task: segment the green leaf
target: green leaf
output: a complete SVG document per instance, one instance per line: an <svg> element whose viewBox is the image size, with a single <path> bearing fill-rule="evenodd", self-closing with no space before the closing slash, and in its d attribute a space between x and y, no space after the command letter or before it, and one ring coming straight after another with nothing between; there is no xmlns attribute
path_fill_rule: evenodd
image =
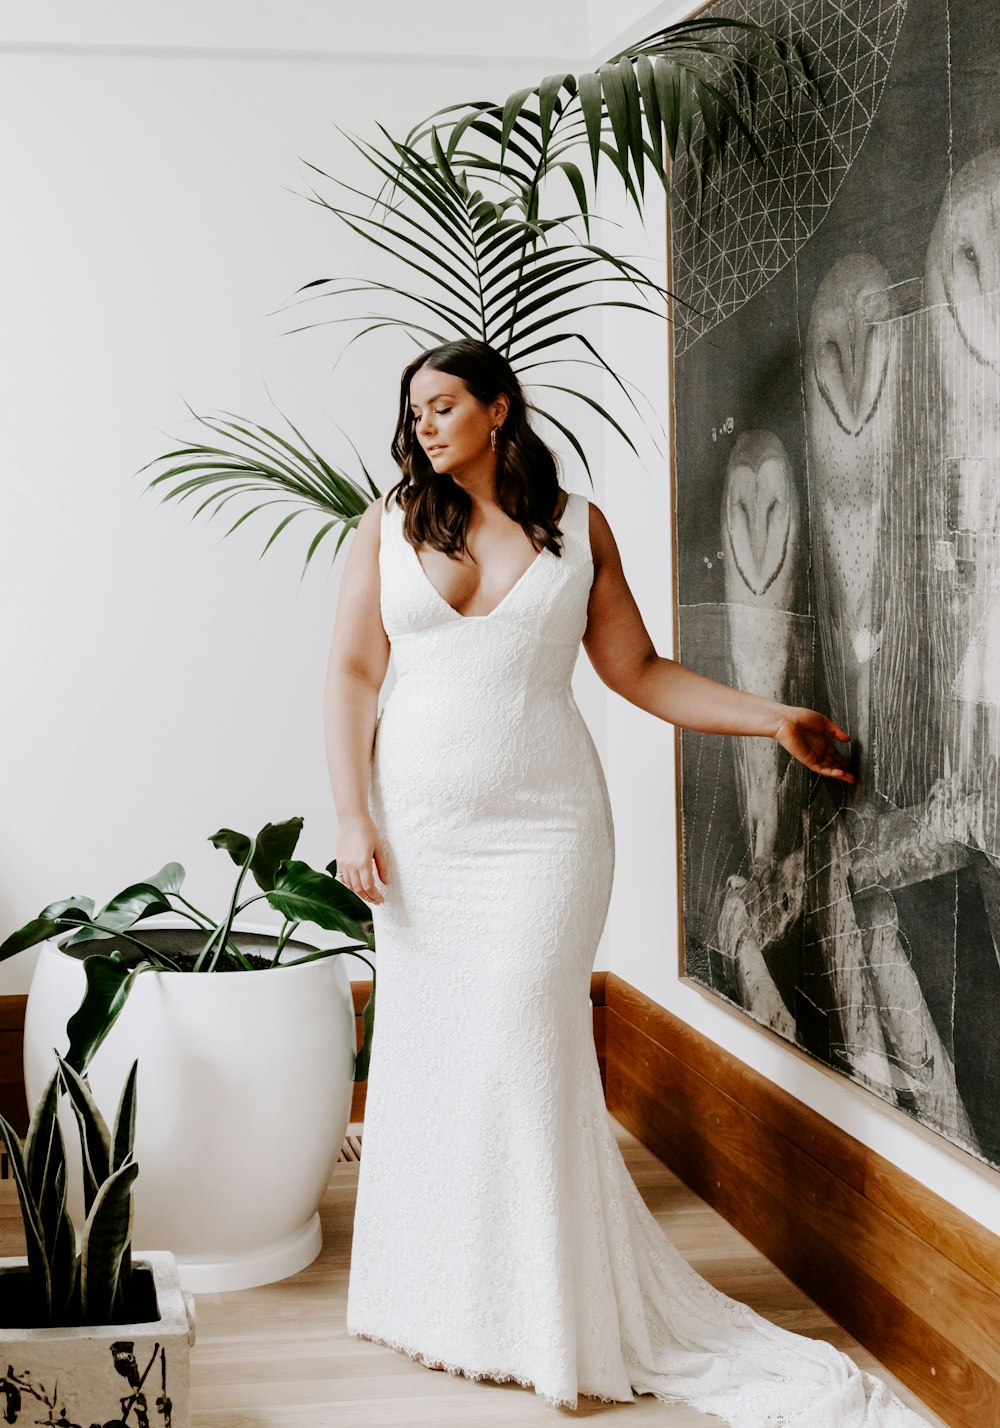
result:
<svg viewBox="0 0 1000 1428"><path fill-rule="evenodd" d="M85 1323L99 1325L110 1320L117 1293L123 1255L131 1239L133 1220L132 1186L139 1169L134 1161L126 1161L101 1185L83 1230L80 1265L80 1290L81 1310Z"/></svg>
<svg viewBox="0 0 1000 1428"><path fill-rule="evenodd" d="M642 114L637 77L630 57L624 57L614 64L603 66L600 71L609 115L618 149L627 166L626 154L631 155L638 190L642 194L644 185L644 163Z"/></svg>
<svg viewBox="0 0 1000 1428"><path fill-rule="evenodd" d="M235 863L241 867L245 862L253 841L250 836L228 828L222 828L212 835L208 839L216 848L223 849L228 852Z"/></svg>
<svg viewBox="0 0 1000 1428"><path fill-rule="evenodd" d="M569 161L560 161L550 166L550 170L559 170L564 173L570 184L577 201L578 206L583 217L586 235L590 239L590 213L585 182L582 173L576 164Z"/></svg>
<svg viewBox="0 0 1000 1428"><path fill-rule="evenodd" d="M554 113L561 113L562 107L559 101L559 96L565 82L574 77L564 74L555 74L544 78L538 87L539 107L539 119L541 135L541 149L543 150L548 146L552 131L552 118Z"/></svg>
<svg viewBox="0 0 1000 1428"><path fill-rule="evenodd" d="M325 524L315 535L307 551L300 580L304 577L310 562L318 547L321 542L329 532L337 524L333 520Z"/></svg>
<svg viewBox="0 0 1000 1428"><path fill-rule="evenodd" d="M4 1117L0 1116L0 1135L6 1148L11 1175L14 1180L20 1203L26 1246L31 1292L34 1303L33 1308L48 1322L52 1312L52 1282L39 1209L31 1191L21 1145L14 1131ZM44 1096L32 1120L44 1114Z"/></svg>
<svg viewBox="0 0 1000 1428"><path fill-rule="evenodd" d="M94 908L94 901L85 897L75 897L52 903L35 918L7 937L0 946L0 962L43 941L51 939L67 929L58 921L66 912L74 912L82 918L89 918Z"/></svg>
<svg viewBox="0 0 1000 1428"><path fill-rule="evenodd" d="M55 1210L46 1200L51 1195L57 1166L65 1163L64 1147L59 1129L57 1113L58 1097L58 1070L49 1079L34 1110L24 1144L24 1162L31 1194L38 1208L43 1227L43 1234L47 1247L51 1240L55 1222Z"/></svg>
<svg viewBox="0 0 1000 1428"><path fill-rule="evenodd" d="M366 1080L369 1074L374 1025L376 992L376 977L374 967L372 973L372 989L362 1013L363 1037L361 1047L356 1051L353 1081L358 1082Z"/></svg>
<svg viewBox="0 0 1000 1428"><path fill-rule="evenodd" d="M262 559L267 553L276 540L292 521L305 512L301 509L289 513L284 517L269 537L258 559Z"/></svg>
<svg viewBox="0 0 1000 1428"><path fill-rule="evenodd" d="M143 919L160 913L172 911L172 906L166 897L162 888L146 882L140 882L131 885L116 895L95 915L93 922L101 924L101 929L92 925L84 925L62 944L67 947L92 940L105 939L117 932L127 930Z"/></svg>
<svg viewBox="0 0 1000 1428"><path fill-rule="evenodd" d="M407 288L407 294L412 301L455 323L460 328L476 318L475 291L446 259L449 249L440 243L436 248L419 242L390 225L339 210L335 213L348 228L373 246L385 252L414 272L427 279L450 298L465 304L462 309ZM410 253L409 248L421 253L430 265L421 262ZM456 283L470 291L466 292L456 288Z"/></svg>
<svg viewBox="0 0 1000 1428"><path fill-rule="evenodd" d="M280 963L281 968L291 967L353 952L359 953L373 950L367 943L360 943L356 944L348 944L331 948L316 949L301 956L287 959L283 958Z"/></svg>
<svg viewBox="0 0 1000 1428"><path fill-rule="evenodd" d="M585 123L587 138L593 166L593 176L596 182L598 174L600 147L604 116L604 93L600 75L596 73L587 73L579 76L579 100Z"/></svg>
<svg viewBox="0 0 1000 1428"><path fill-rule="evenodd" d="M111 1163L111 1169L118 1170L133 1157L136 1113L136 1085L138 1061L134 1060L127 1077L119 1102L114 1124ZM120 1261L118 1288L114 1305L116 1312L130 1303L131 1289L131 1240L125 1245Z"/></svg>
<svg viewBox="0 0 1000 1428"><path fill-rule="evenodd" d="M654 165L659 176L665 177L662 137L662 122L654 77L653 67L649 57L643 54L636 59L636 76L641 96L646 123L646 128L652 146Z"/></svg>
<svg viewBox="0 0 1000 1428"><path fill-rule="evenodd" d="M329 874L316 871L304 862L289 859L280 868L274 887L267 895L268 903L290 920L312 922L325 929L339 931L366 943L371 948L374 944L371 910L368 904L344 884ZM328 865L335 871L336 861Z"/></svg>
<svg viewBox="0 0 1000 1428"><path fill-rule="evenodd" d="M94 1054L109 1032L123 1009L136 976L144 970L155 970L155 964L146 958L129 969L120 953L116 951L108 955L92 953L82 962L87 984L81 1005L68 1022L69 1047L66 1059L73 1069L82 1075Z"/></svg>
<svg viewBox="0 0 1000 1428"><path fill-rule="evenodd" d="M464 251L467 237L463 205L450 176L450 166L444 176L429 160L397 144L388 136L398 153L395 159L368 145L357 146L383 176L428 215L458 247L452 255L463 266L468 266L468 256ZM399 221L405 222L426 236L426 223L421 224L419 216L406 213L398 205L391 207L361 190L337 180L339 186L392 214ZM327 206L321 199L321 206Z"/></svg>
<svg viewBox="0 0 1000 1428"><path fill-rule="evenodd" d="M48 1082L36 1106L24 1145L24 1163L30 1191L37 1208L49 1272L52 1322L62 1322L73 1298L77 1274L75 1233L66 1208L67 1169L64 1142L57 1113L59 1073L58 1066Z"/></svg>
<svg viewBox="0 0 1000 1428"><path fill-rule="evenodd" d="M115 1118L110 1163L110 1169L117 1169L133 1154L136 1110L136 1094L138 1059L132 1063L122 1091Z"/></svg>
<svg viewBox="0 0 1000 1428"><path fill-rule="evenodd" d="M172 861L163 866L157 873L144 880L147 885L158 888L164 893L179 893L186 875L184 867L178 862Z"/></svg>
<svg viewBox="0 0 1000 1428"><path fill-rule="evenodd" d="M637 457L639 453L627 432L603 406L588 395L575 389L552 383L538 383L540 387L561 391L566 394L574 396L588 405L613 427L627 444Z"/></svg>
<svg viewBox="0 0 1000 1428"><path fill-rule="evenodd" d="M575 434L570 428L551 413L536 407L539 414L554 425L570 443L576 451L593 486L593 476L587 456L585 451Z"/></svg>
<svg viewBox="0 0 1000 1428"><path fill-rule="evenodd" d="M67 1168L64 1160L56 1172L53 1197L57 1212L55 1228L48 1245L48 1255L52 1288L53 1319L57 1322L66 1322L72 1317L78 1280L79 1260L76 1250L76 1238L74 1228L67 1209L67 1197L66 1190Z"/></svg>
<svg viewBox="0 0 1000 1428"><path fill-rule="evenodd" d="M110 1133L105 1120L93 1097L88 1083L67 1060L60 1059L59 1065L78 1125L81 1142L85 1212L89 1213L100 1187L108 1177L112 1169L112 1146Z"/></svg>
<svg viewBox="0 0 1000 1428"><path fill-rule="evenodd" d="M228 943L242 884L256 853L256 839L247 840L241 868L234 887L227 912L223 920L214 927L206 943L199 953L192 969L194 973L211 973L215 971L223 951ZM228 834L231 830L222 830L223 835ZM241 835L235 834L233 838L240 839ZM214 836L210 841L215 841Z"/></svg>
<svg viewBox="0 0 1000 1428"><path fill-rule="evenodd" d="M520 115L527 101L535 95L535 89L523 89L509 96L504 105L502 117L502 129L500 159L502 163L505 156L508 143L516 121Z"/></svg>
<svg viewBox="0 0 1000 1428"><path fill-rule="evenodd" d="M83 896L79 896L50 903L38 916L44 919L56 919L69 910L81 912L89 916L93 915L95 904L93 899Z"/></svg>
<svg viewBox="0 0 1000 1428"><path fill-rule="evenodd" d="M253 842L257 845L248 870L262 891L268 891L273 887L279 864L293 854L301 833L304 821L302 817L295 817L279 824L266 823L253 841L247 835L224 827L208 839L217 848L225 849L238 866L243 866Z"/></svg>

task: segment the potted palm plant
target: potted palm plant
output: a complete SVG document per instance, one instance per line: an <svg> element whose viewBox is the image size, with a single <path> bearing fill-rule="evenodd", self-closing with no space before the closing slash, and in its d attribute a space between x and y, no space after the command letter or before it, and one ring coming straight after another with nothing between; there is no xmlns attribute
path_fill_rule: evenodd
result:
<svg viewBox="0 0 1000 1428"><path fill-rule="evenodd" d="M194 1337L194 1303L182 1290L172 1255L161 1250L132 1258L133 1184L139 1172L134 1153L137 1061L128 1070L111 1131L93 1100L88 1082L60 1057L37 1102L23 1145L1 1116L0 1128L19 1198L26 1248L24 1257L0 1259L0 1395L5 1423L57 1423L69 1428L128 1423L134 1410L138 1421L173 1428L190 1428L189 1356ZM67 1158L57 1107L61 1094L68 1094L78 1133L73 1139L82 1147L82 1191L85 1215L79 1244L67 1203Z"/></svg>
<svg viewBox="0 0 1000 1428"><path fill-rule="evenodd" d="M335 877L336 863L321 871L293 857L303 820L266 825L254 838L224 827L210 839L239 866L233 891L220 918L209 918L183 895L184 868L175 862L115 895L97 912L93 899L77 896L52 903L0 945L0 960L43 943L29 994L25 1025L25 1083L31 1105L51 1078L55 1046L78 1075L88 1070L95 1102L109 1106L133 1056L141 1047L145 1084L135 1139L146 1174L134 1197L137 1243L164 1246L176 1256L185 1288L202 1291L244 1288L285 1277L313 1261L322 1244L318 1207L347 1128L354 1082L366 1078L374 1026L374 940L369 906ZM364 1042L357 1052L353 998L341 953L359 955L372 970L372 993L364 1012ZM265 901L285 918L281 931L240 920L256 901ZM303 920L351 939L335 946L318 946L297 932ZM244 892L248 876L259 891Z"/></svg>

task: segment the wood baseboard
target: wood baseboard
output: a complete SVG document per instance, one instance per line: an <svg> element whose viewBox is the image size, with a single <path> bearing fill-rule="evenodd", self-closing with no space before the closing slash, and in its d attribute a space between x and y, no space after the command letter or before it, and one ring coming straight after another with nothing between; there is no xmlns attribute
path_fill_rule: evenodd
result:
<svg viewBox="0 0 1000 1428"><path fill-rule="evenodd" d="M27 1129L28 1113L25 1095L23 1068L23 1032L27 995L0 995L0 1112L22 1139Z"/></svg>
<svg viewBox="0 0 1000 1428"><path fill-rule="evenodd" d="M1000 1423L1000 1240L877 1154L692 1029L614 973L594 972L591 984L595 1043L609 1112L954 1428L981 1428ZM20 1064L25 997L0 997L0 1111L22 1135L28 1119ZM352 986L360 1045L362 1012L371 983L355 981ZM354 1087L351 1121L363 1122L366 1083Z"/></svg>
<svg viewBox="0 0 1000 1428"><path fill-rule="evenodd" d="M1000 1240L877 1154L692 1029L612 972L603 981L608 1111L954 1428L981 1428L1000 1423Z"/></svg>

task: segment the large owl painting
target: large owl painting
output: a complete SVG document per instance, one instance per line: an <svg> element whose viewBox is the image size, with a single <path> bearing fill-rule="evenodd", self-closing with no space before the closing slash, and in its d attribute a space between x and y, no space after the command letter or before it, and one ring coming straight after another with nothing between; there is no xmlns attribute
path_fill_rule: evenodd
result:
<svg viewBox="0 0 1000 1428"><path fill-rule="evenodd" d="M851 732L856 786L812 777L771 741L682 734L680 764L684 972L776 1033L989 1164L1000 1167L1000 103L1000 21L976 0L885 0L858 8L821 0L734 0L701 13L773 24L798 42L820 87L821 106L796 115L797 145L764 107L763 158L738 155L710 186L698 215L691 174L678 167L670 231L674 387L678 657L706 674L785 702L822 708Z"/></svg>

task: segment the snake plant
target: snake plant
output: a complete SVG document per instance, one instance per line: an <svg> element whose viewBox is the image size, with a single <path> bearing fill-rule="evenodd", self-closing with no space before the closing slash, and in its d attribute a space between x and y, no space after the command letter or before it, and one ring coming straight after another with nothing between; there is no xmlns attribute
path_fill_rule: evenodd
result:
<svg viewBox="0 0 1000 1428"><path fill-rule="evenodd" d="M345 346L382 329L401 330L421 349L463 336L487 341L504 355L530 391L534 415L560 432L591 475L587 452L573 429L542 401L550 391L595 413L636 452L627 424L642 415L633 386L608 365L578 319L583 311L611 307L663 318L668 291L627 258L592 237L597 222L580 162L589 168L593 188L602 168L617 175L641 215L647 176L672 199L672 165L686 168L684 191L698 216L709 179L720 174L729 156L759 152L757 129L788 119L796 103L814 103L816 92L797 49L768 28L746 21L695 18L667 27L617 54L592 73L556 73L498 103L482 100L440 109L397 140L381 125L378 144L346 136L372 172L372 184L359 189L311 162L311 199L373 250L384 272L373 278L317 277L296 291L294 302L324 304L329 314L291 329L346 322L358 327ZM226 537L267 506L291 506L274 527L262 555L300 514L318 512L323 521L309 543L302 574L329 533L338 532L333 559L371 501L381 494L353 446L356 475L331 465L287 418L288 434L227 412L213 416L191 413L212 437L187 442L141 468L160 468L146 489L164 486L164 501L202 497L191 515L220 513L233 499L247 507L225 531ZM620 419L586 385L608 378ZM376 310L344 311L362 300ZM337 188L337 202L314 186Z"/></svg>
<svg viewBox="0 0 1000 1428"><path fill-rule="evenodd" d="M27 1252L27 1294L18 1299L18 1327L33 1328L126 1322L134 1316L131 1293L132 1185L138 1173L133 1150L135 1122L137 1062L133 1062L119 1101L113 1132L109 1130L85 1082L64 1059L57 1057L58 1064L35 1107L23 1145L7 1121L0 1115L0 1131L19 1198ZM85 1219L79 1249L67 1206L67 1167L64 1142L57 1112L61 1092L68 1093L77 1122L82 1152Z"/></svg>
<svg viewBox="0 0 1000 1428"><path fill-rule="evenodd" d="M68 1022L67 1067L81 1075L123 1009L136 977L147 971L188 972L164 952L143 941L134 929L147 917L169 912L182 916L207 934L190 974L226 970L257 971L230 936L234 919L263 898L285 918L269 968L276 968L287 942L303 920L357 940L347 945L320 949L280 963L281 968L349 952L366 962L372 973L372 990L362 1014L364 1037L355 1057L354 1081L367 1079L374 1024L376 970L364 953L374 951L373 922L369 905L336 877L336 859L321 872L292 857L303 825L301 817L276 824L267 824L253 837L224 827L209 838L214 846L227 852L240 869L224 915L213 921L180 893L186 873L181 863L169 862L154 874L128 886L95 912L95 900L80 895L53 902L0 944L0 962L45 940L57 939L64 950L80 947L87 983L81 1005ZM116 949L104 955L99 944L111 937L123 939L135 950L127 955ZM261 891L239 900L248 873Z"/></svg>

